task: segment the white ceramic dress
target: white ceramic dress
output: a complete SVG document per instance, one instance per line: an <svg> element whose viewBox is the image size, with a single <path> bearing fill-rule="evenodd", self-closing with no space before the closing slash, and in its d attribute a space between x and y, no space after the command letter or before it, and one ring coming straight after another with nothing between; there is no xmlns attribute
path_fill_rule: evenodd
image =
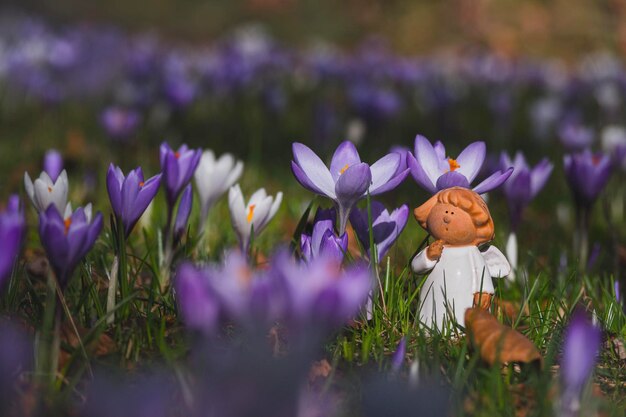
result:
<svg viewBox="0 0 626 417"><path fill-rule="evenodd" d="M411 264L413 270L417 273L422 274L431 271L420 291L420 321L431 328L446 329L445 323L451 315L455 317L457 323L464 326L464 316L466 309L472 307L475 293L494 293L492 277L504 277L510 272L510 267L505 257L497 248L490 246L486 252L482 252L475 246L462 246L458 247L444 246L441 256L438 261L433 261L427 258L425 249L416 255Z"/></svg>

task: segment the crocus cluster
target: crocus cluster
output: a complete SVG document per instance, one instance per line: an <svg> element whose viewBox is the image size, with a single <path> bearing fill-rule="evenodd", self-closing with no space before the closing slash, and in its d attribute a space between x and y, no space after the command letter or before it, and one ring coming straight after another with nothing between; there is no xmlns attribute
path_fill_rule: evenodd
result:
<svg viewBox="0 0 626 417"><path fill-rule="evenodd" d="M19 198L15 195L10 197L4 210L0 212L0 242L2 242L2 250L0 254L0 290L2 290L7 279L10 275L20 250L21 243L25 228L25 221L23 211L20 205Z"/></svg>
<svg viewBox="0 0 626 417"><path fill-rule="evenodd" d="M366 267L357 265L341 270L333 257L320 256L307 263L297 263L285 251L274 255L267 270L252 270L241 253L230 252L223 264L197 268L189 263L182 264L176 271L175 287L178 304L183 318L189 327L209 333L215 333L224 321L234 321L244 327L270 324L277 320L296 329L304 329L305 324L316 325L325 328L343 324L357 313L365 301L371 286L370 272Z"/></svg>
<svg viewBox="0 0 626 417"><path fill-rule="evenodd" d="M400 171L402 164L401 155L397 153L391 153L383 157L370 166L366 163L362 162L353 143L345 141L336 149L328 168L310 148L300 143L294 143L292 147L294 159L291 163L292 172L301 185L313 192L331 199L335 202L339 216L339 233L344 234L350 212L356 203L368 194L374 196L393 189L403 181L408 174L408 169Z"/></svg>

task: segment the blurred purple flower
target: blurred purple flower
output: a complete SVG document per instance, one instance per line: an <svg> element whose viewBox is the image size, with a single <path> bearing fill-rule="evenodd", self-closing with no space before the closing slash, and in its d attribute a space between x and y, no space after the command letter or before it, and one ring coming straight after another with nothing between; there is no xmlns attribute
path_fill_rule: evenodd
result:
<svg viewBox="0 0 626 417"><path fill-rule="evenodd" d="M398 344L396 350L393 354L391 362L391 368L393 372L398 372L401 368L404 362L406 353L406 338L407 337L403 336Z"/></svg>
<svg viewBox="0 0 626 417"><path fill-rule="evenodd" d="M121 140L127 139L134 134L141 121L141 115L135 110L112 106L105 109L100 116L100 123L104 130L112 139Z"/></svg>
<svg viewBox="0 0 626 417"><path fill-rule="evenodd" d="M231 320L244 327L256 328L260 325L270 325L277 321L289 326L294 330L311 330L307 325L315 322L321 331L342 324L357 313L365 301L371 288L370 272L364 265L342 270L332 257L320 256L309 263L298 263L284 250L272 257L269 270L255 271L250 268L244 256L235 251L228 253L223 264L197 268L188 263L181 265L176 272L175 287L179 308L188 327L210 333L218 329L220 321Z"/></svg>
<svg viewBox="0 0 626 417"><path fill-rule="evenodd" d="M389 213L382 203L375 201L371 201L371 208L373 238L379 259L383 258L389 249L397 239L406 225L409 213L409 209L407 205L402 206ZM370 244L368 214L367 208L353 210L350 216L350 221L360 242L367 253L370 251Z"/></svg>
<svg viewBox="0 0 626 417"><path fill-rule="evenodd" d="M183 189L190 181L199 163L202 153L201 149L191 150L186 145L182 145L177 151L172 150L167 142L163 142L160 147L160 162L163 174L163 181L169 206L172 209L175 203Z"/></svg>
<svg viewBox="0 0 626 417"><path fill-rule="evenodd" d="M0 253L0 291L4 286L5 280L10 276L15 260L19 253L21 244L25 229L25 222L24 215L18 195L12 195L9 199L6 208L0 214L0 240L2 243L2 250Z"/></svg>
<svg viewBox="0 0 626 417"><path fill-rule="evenodd" d="M594 133L592 129L582 124L577 117L572 116L565 119L560 126L558 132L560 141L567 150L572 151L579 151L589 147L593 143L594 137Z"/></svg>
<svg viewBox="0 0 626 417"><path fill-rule="evenodd" d="M409 153L407 162L414 179L421 187L434 194L443 189L457 186L468 188L478 174L485 159L486 147L484 142L475 142L467 146L456 159L446 157L445 147L440 141L436 142L434 146L423 136L417 135L415 141L415 155ZM502 185L509 177L513 171L512 167L502 171L497 171L472 189L479 194L484 194Z"/></svg>
<svg viewBox="0 0 626 417"><path fill-rule="evenodd" d="M507 200L511 228L514 232L520 223L525 208L545 185L553 169L553 164L545 158L532 168L527 163L522 152L517 152L513 160L503 151L500 160L500 168L504 170L512 166L513 171L509 178L504 184L502 190Z"/></svg>
<svg viewBox="0 0 626 417"><path fill-rule="evenodd" d="M563 353L561 364L562 394L561 399L562 415L567 416L577 415L580 405L580 398L581 392L593 371L600 348L602 335L601 329L592 324L583 310L577 309L572 315L564 336Z"/></svg>
<svg viewBox="0 0 626 417"><path fill-rule="evenodd" d="M54 205L49 206L46 210L40 213L39 233L41 242L46 252L51 266L62 289L65 288L75 268L83 257L91 250L102 228L102 214L98 213L92 222L91 206L89 203L85 208L79 207L72 213L69 203L64 216L60 214Z"/></svg>
<svg viewBox="0 0 626 417"><path fill-rule="evenodd" d="M614 290L616 301L619 303L621 303L621 299L620 284L618 280L615 280L614 285Z"/></svg>
<svg viewBox="0 0 626 417"><path fill-rule="evenodd" d="M107 188L112 208L114 213L118 219L120 219L124 227L126 238L130 235L131 231L158 191L161 179L161 174L156 175L144 182L143 170L139 167L130 171L125 178L120 168L110 164L107 174Z"/></svg>
<svg viewBox="0 0 626 417"><path fill-rule="evenodd" d="M339 145L331 159L330 170L311 149L300 143L294 143L292 147L294 159L291 164L293 174L301 185L313 192L333 199L337 205L339 216L339 233L344 234L350 212L357 201L366 196L367 192L371 195L377 195L393 189L408 176L408 170L397 172L401 162L401 155L394 153L386 155L370 166L362 162L355 147L351 142L345 141Z"/></svg>
<svg viewBox="0 0 626 417"><path fill-rule="evenodd" d="M63 169L63 161L61 153L54 149L49 149L46 153L44 157L43 167L45 171L53 182L57 182L56 181Z"/></svg>
<svg viewBox="0 0 626 417"><path fill-rule="evenodd" d="M285 252L279 252L273 259L270 276L278 281L285 292L284 307L284 317L287 323L293 324L300 329L307 328L306 324L314 323L321 329L342 325L349 319L355 316L364 305L372 286L371 272L366 265L357 264L344 269L340 268L333 258L320 256L310 263L297 263Z"/></svg>
<svg viewBox="0 0 626 417"><path fill-rule="evenodd" d="M303 233L301 236L300 247L303 259L307 262L311 262L315 259L320 256L328 257L335 260L339 264L343 261L344 255L347 251L348 245L348 237L346 232L339 237L334 233L334 221L331 216L327 215L319 209L314 222L312 233L310 235Z"/></svg>
<svg viewBox="0 0 626 417"><path fill-rule="evenodd" d="M199 269L188 263L184 263L177 269L175 283L176 294L179 308L185 321L190 328L211 333L217 330L221 320L235 320L244 325L255 325L261 322L269 323L278 316L278 310L282 305L280 291L276 290L270 291L270 287L276 284L266 274L254 272L249 266L245 257L236 251L232 251L227 254L223 264L213 264ZM268 297L275 297L274 301L270 302Z"/></svg>
<svg viewBox="0 0 626 417"><path fill-rule="evenodd" d="M612 171L612 164L609 156L601 153L593 154L588 149L582 152L575 154L569 154L564 156L564 164L566 179L574 196L575 201L580 207L587 208L591 207L608 182Z"/></svg>
<svg viewBox="0 0 626 417"><path fill-rule="evenodd" d="M0 415L7 416L24 416L29 414L26 404L22 395L20 395L20 383L22 374L32 372L33 343L31 339L24 330L16 324L4 318L0 318L0 355Z"/></svg>
<svg viewBox="0 0 626 417"><path fill-rule="evenodd" d="M108 375L101 372L96 374L94 378L89 384L85 393L86 400L80 416L89 417L170 417L185 407L180 399L181 394L177 389L174 378L162 372L154 372L143 375L129 377L128 375Z"/></svg>
<svg viewBox="0 0 626 417"><path fill-rule="evenodd" d="M188 222L192 207L193 198L192 186L190 182L185 188L182 195L178 208L176 219L174 225L174 236L181 237L184 235L187 228Z"/></svg>

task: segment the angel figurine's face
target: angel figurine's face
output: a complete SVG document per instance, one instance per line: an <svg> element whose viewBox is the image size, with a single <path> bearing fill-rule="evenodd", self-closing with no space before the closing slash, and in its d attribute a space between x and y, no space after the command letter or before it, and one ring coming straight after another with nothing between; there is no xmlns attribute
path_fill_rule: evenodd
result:
<svg viewBox="0 0 626 417"><path fill-rule="evenodd" d="M450 204L442 203L437 203L431 209L426 221L428 230L435 239L444 241L445 244L452 246L461 246L470 245L474 243L477 237L477 231L471 216L463 210Z"/></svg>

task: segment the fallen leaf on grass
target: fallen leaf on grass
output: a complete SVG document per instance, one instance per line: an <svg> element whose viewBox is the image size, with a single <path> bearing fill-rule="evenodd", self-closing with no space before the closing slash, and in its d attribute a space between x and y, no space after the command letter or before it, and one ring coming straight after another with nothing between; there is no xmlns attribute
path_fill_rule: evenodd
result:
<svg viewBox="0 0 626 417"><path fill-rule="evenodd" d="M530 312L527 304L525 304L523 310L520 304L514 301L504 300L494 296L495 315L497 316L501 315L511 322L516 321L521 311L523 315L530 316Z"/></svg>
<svg viewBox="0 0 626 417"><path fill-rule="evenodd" d="M62 346L65 345L75 349L73 350L80 349L79 334L82 341L85 345L85 349L90 356L99 357L108 355L116 351L117 347L114 340L105 333L101 333L98 337L88 342L85 338L89 331L86 329L78 326L78 336L70 323L65 322L61 328L61 336ZM59 354L59 368L63 368L71 356L72 353L63 348Z"/></svg>
<svg viewBox="0 0 626 417"><path fill-rule="evenodd" d="M482 359L491 365L498 363L508 363L513 362L532 363L537 362L542 365L542 358L540 353L533 343L524 336L515 330L502 324L493 316L485 310L478 308L466 309L465 316L465 322L467 335L471 344L479 350Z"/></svg>

